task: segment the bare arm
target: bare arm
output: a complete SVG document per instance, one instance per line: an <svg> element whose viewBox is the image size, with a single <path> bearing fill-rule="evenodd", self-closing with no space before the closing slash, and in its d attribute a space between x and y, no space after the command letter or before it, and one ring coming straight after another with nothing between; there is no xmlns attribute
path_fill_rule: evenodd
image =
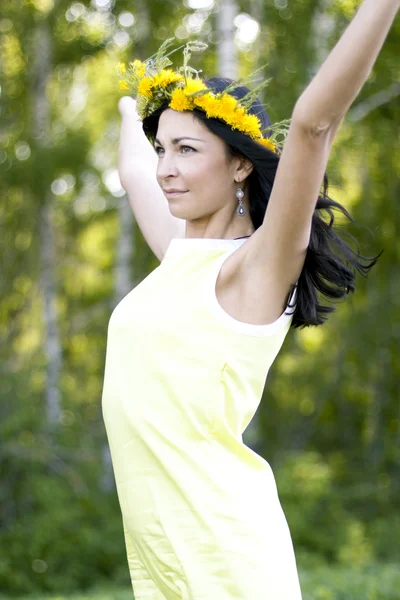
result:
<svg viewBox="0 0 400 600"><path fill-rule="evenodd" d="M127 193L135 218L144 237L157 258L161 260L170 242L173 237L185 237L185 221L174 217L169 210L168 203L157 182L156 175L157 157L151 145L144 134L141 123L137 114L135 101L130 97L125 96L119 100L119 108L122 118L119 149L119 174L122 185Z"/></svg>
<svg viewBox="0 0 400 600"><path fill-rule="evenodd" d="M364 0L356 15L312 81L296 103L287 139L280 160L273 188L263 223L249 241L245 262L255 276L268 270L268 283L274 282L277 297L284 298L299 276L303 267L310 237L312 217L315 208L334 137L341 121L369 75L399 7L400 0Z"/></svg>
<svg viewBox="0 0 400 600"><path fill-rule="evenodd" d="M295 110L296 117L304 121L307 125L311 124L316 133L324 130L336 122L341 120L356 97L369 76L398 10L400 6L400 0L364 0L355 16L326 60L320 68L317 74L298 100Z"/></svg>

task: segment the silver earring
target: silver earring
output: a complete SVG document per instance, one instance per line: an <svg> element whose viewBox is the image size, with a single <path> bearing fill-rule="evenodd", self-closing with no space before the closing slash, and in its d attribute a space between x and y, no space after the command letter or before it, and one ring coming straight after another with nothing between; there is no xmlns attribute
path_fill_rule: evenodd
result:
<svg viewBox="0 0 400 600"><path fill-rule="evenodd" d="M242 200L244 197L244 193L240 186L236 191L236 197L239 202L239 205L236 212L240 216L244 216L246 215L246 211L243 205Z"/></svg>

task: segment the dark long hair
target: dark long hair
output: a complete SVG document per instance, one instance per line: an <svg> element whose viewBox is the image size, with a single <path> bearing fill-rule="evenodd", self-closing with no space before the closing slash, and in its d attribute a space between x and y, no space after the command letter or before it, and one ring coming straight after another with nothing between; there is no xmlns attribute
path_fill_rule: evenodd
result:
<svg viewBox="0 0 400 600"><path fill-rule="evenodd" d="M303 268L298 281L296 302L291 326L295 328L322 325L327 319L328 314L336 310L336 307L321 304L321 295L331 301L340 299L355 291L355 283L356 271L365 277L383 252L372 258L365 257L346 243L334 228L335 218L334 211L338 211L347 217L352 223L357 223L346 209L328 196L328 178L326 172L313 216L310 239ZM208 118L202 110L194 109L193 114L212 132L224 140L231 155L242 155L250 160L254 168L246 181L248 186L250 215L255 231L262 225L279 163L279 156L266 148L255 142L248 136L230 128L227 124L218 119ZM169 106L165 105L143 120L143 129L149 140L153 143L157 132L160 115ZM249 112L256 115L261 121L262 129L267 129L271 122L262 104L258 100L253 103ZM233 80L215 77L205 81L207 86L217 92L222 92ZM229 92L239 100L250 91L246 86L240 86ZM355 238L350 236L355 243Z"/></svg>

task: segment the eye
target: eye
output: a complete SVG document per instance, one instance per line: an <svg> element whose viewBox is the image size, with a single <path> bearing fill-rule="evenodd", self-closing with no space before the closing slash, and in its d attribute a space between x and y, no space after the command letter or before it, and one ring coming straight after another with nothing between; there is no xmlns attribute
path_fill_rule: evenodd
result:
<svg viewBox="0 0 400 600"><path fill-rule="evenodd" d="M197 151L193 148L189 146L181 146L180 151L185 154L188 153L192 152L196 152Z"/></svg>
<svg viewBox="0 0 400 600"><path fill-rule="evenodd" d="M163 150L164 149L160 146L155 146L154 149L157 155L161 155L160 154Z"/></svg>

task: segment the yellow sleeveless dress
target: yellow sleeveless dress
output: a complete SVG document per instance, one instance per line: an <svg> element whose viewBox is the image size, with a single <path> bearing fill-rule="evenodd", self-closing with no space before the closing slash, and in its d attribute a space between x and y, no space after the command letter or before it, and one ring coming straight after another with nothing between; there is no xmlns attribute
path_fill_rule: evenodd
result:
<svg viewBox="0 0 400 600"><path fill-rule="evenodd" d="M237 321L223 310L216 299L215 284L222 264L245 240L185 238L173 239L161 263L118 304L109 321L102 409L111 453L123 523L131 580L136 600L302 600L291 536L278 497L274 476L268 463L243 443L242 435L259 405L268 371L281 347L292 320L290 308L271 325L254 325Z"/></svg>

